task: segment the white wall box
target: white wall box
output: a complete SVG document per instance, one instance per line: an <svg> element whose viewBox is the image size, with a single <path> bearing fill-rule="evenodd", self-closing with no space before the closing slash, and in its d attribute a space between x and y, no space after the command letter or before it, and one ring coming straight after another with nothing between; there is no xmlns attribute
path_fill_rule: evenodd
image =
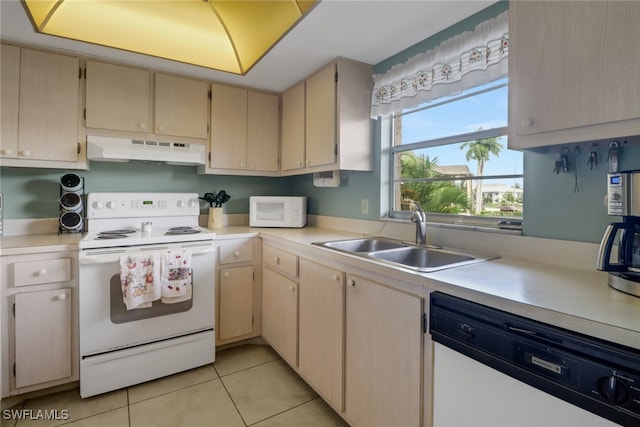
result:
<svg viewBox="0 0 640 427"><path fill-rule="evenodd" d="M607 1L573 2L543 1L527 2L511 1L509 5L510 56L509 61L509 147L516 149L536 148L553 145L637 135L640 127L640 57L637 53L640 36L640 2Z"/></svg>
<svg viewBox="0 0 640 427"><path fill-rule="evenodd" d="M372 87L372 66L342 58L339 58L324 67L283 93L281 154L282 158L281 174L289 175L336 170L370 171L372 167L372 151L370 109L370 99Z"/></svg>

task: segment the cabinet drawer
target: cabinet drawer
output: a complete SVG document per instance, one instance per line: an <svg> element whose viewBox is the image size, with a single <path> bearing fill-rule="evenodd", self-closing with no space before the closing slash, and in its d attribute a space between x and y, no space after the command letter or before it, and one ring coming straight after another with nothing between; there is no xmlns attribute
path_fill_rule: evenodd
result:
<svg viewBox="0 0 640 427"><path fill-rule="evenodd" d="M253 259L253 243L245 243L247 244L232 245L228 245L220 246L220 264L225 264L250 261Z"/></svg>
<svg viewBox="0 0 640 427"><path fill-rule="evenodd" d="M60 282L66 282L71 280L71 258L61 258L59 259L52 259L22 262L18 262L14 263L14 267L13 276L14 286L20 286Z"/></svg>
<svg viewBox="0 0 640 427"><path fill-rule="evenodd" d="M272 267L289 275L296 277L298 276L298 256L276 248L265 246L263 250L264 263Z"/></svg>

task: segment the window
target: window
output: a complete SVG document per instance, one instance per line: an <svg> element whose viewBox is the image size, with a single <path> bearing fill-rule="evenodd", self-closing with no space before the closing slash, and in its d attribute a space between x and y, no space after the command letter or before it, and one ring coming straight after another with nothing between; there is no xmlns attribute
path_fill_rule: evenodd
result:
<svg viewBox="0 0 640 427"><path fill-rule="evenodd" d="M503 79L467 90L460 95L442 98L396 114L393 119L393 140L390 156L393 163L390 168L391 179L390 216L398 218L408 218L411 211L419 204L428 215L429 221L508 229L519 229L522 217L523 197L523 166L522 153L507 149L508 79Z"/></svg>

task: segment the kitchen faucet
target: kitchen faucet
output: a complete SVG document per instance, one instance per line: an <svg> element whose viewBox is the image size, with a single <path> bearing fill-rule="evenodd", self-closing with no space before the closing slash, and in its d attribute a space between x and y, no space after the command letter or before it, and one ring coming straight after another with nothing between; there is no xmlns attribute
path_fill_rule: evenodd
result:
<svg viewBox="0 0 640 427"><path fill-rule="evenodd" d="M422 245L426 245L426 214L419 203L415 202L415 209L410 216L410 220L416 224L416 244Z"/></svg>

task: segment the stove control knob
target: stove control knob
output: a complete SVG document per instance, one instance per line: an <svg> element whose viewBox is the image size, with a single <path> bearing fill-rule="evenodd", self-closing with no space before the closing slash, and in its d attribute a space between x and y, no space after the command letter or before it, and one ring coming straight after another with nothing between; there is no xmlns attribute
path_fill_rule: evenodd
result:
<svg viewBox="0 0 640 427"><path fill-rule="evenodd" d="M102 209L104 207L104 203L100 201L97 201L92 204L92 205L94 209Z"/></svg>
<svg viewBox="0 0 640 427"><path fill-rule="evenodd" d="M179 200L177 203L177 207L180 208L184 208L185 206L185 202L183 200Z"/></svg>
<svg viewBox="0 0 640 427"><path fill-rule="evenodd" d="M115 209L117 207L117 203L113 201L109 201L106 203L106 207L109 209Z"/></svg>
<svg viewBox="0 0 640 427"><path fill-rule="evenodd" d="M598 389L607 402L613 405L627 403L630 398L630 391L628 387L624 382L614 375L606 377L601 377L598 382Z"/></svg>
<svg viewBox="0 0 640 427"><path fill-rule="evenodd" d="M188 207L190 208L194 208L195 206L199 206L199 204L197 200L191 199L188 203Z"/></svg>

